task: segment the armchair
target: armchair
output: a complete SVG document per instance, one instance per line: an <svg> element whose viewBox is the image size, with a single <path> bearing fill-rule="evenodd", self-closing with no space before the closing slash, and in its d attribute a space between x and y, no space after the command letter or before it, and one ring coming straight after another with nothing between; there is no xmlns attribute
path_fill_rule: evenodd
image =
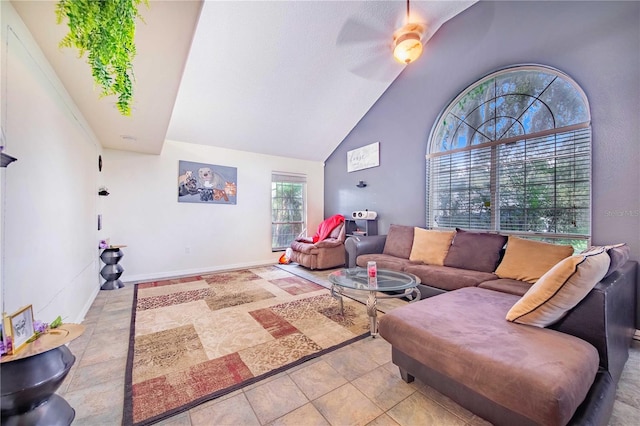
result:
<svg viewBox="0 0 640 426"><path fill-rule="evenodd" d="M319 231L315 237L299 237L291 243L291 247L292 251L290 260L310 269L326 269L344 265L345 263L345 251L344 244L346 237L346 232L344 222L344 217L335 218L335 216L320 224ZM326 238L318 240L318 235L324 233L320 232L329 220L339 221L338 225L333 228ZM314 238L318 241L314 243Z"/></svg>

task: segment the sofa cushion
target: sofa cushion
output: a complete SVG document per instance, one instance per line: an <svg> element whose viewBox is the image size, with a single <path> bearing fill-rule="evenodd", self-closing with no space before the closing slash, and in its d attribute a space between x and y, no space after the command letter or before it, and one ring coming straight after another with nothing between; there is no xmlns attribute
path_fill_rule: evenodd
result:
<svg viewBox="0 0 640 426"><path fill-rule="evenodd" d="M488 289L519 296L522 296L531 288L532 284L524 281L502 278L494 280L488 281L480 283L477 287Z"/></svg>
<svg viewBox="0 0 640 426"><path fill-rule="evenodd" d="M314 245L318 248L330 248L342 246L344 244L341 240L334 238L329 237L321 241L316 242Z"/></svg>
<svg viewBox="0 0 640 426"><path fill-rule="evenodd" d="M489 233L469 232L456 228L456 232L453 239L451 246L444 260L444 265L459 268L487 272L494 272L499 261L502 250L507 241L507 236Z"/></svg>
<svg viewBox="0 0 640 426"><path fill-rule="evenodd" d="M536 424L565 426L586 396L598 370L598 353L593 346L581 339L552 330L525 326L503 320L506 312L518 300L516 296L478 288L467 288L449 292L393 309L379 321L379 334L396 349L491 400L532 420Z"/></svg>
<svg viewBox="0 0 640 426"><path fill-rule="evenodd" d="M496 270L496 274L501 278L507 278L525 281L529 282L533 284L543 275L561 260L573 254L573 247L569 245L559 245L509 236L504 257L500 264Z"/></svg>
<svg viewBox="0 0 640 426"><path fill-rule="evenodd" d="M375 261L378 269L388 269L402 272L405 266L411 262L405 258L401 258L384 254L365 254L357 257L356 262L357 266L361 267L366 268L369 261Z"/></svg>
<svg viewBox="0 0 640 426"><path fill-rule="evenodd" d="M400 258L409 259L411 252L414 239L414 227L410 226L391 224L387 235L383 251L383 254L399 257Z"/></svg>
<svg viewBox="0 0 640 426"><path fill-rule="evenodd" d="M460 288L477 286L481 282L497 279L495 274L443 266L433 265L419 264L408 262L404 267L404 271L416 275L421 279L421 284L445 290L455 290Z"/></svg>
<svg viewBox="0 0 640 426"><path fill-rule="evenodd" d="M574 255L563 260L542 276L510 310L505 318L510 321L541 327L545 327L552 324L558 320L579 303L604 276L609 268L610 260L606 250L602 249L598 252Z"/></svg>
<svg viewBox="0 0 640 426"><path fill-rule="evenodd" d="M581 253L583 254L604 249L606 250L610 258L610 265L604 279L619 269L623 265L628 261L630 253L630 249L628 245L624 243L619 244L600 246L593 246L588 248Z"/></svg>
<svg viewBox="0 0 640 426"><path fill-rule="evenodd" d="M423 262L432 265L438 265L443 266L444 260L451 245L455 231L446 231L428 230L416 227L414 229L414 238L409 260Z"/></svg>

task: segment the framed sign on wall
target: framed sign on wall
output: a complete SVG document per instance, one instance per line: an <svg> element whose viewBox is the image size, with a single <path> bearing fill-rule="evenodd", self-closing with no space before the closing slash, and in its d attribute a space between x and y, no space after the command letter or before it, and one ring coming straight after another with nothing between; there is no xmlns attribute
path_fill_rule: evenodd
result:
<svg viewBox="0 0 640 426"><path fill-rule="evenodd" d="M349 173L355 171L379 166L379 142L376 142L347 152L347 170Z"/></svg>

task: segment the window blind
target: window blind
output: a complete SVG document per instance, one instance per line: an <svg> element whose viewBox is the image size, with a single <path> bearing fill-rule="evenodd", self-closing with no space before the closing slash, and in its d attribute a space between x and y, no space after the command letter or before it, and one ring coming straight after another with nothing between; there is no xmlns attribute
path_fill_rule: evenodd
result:
<svg viewBox="0 0 640 426"><path fill-rule="evenodd" d="M272 172L272 182L293 183L306 183L307 179L306 180L306 175L294 174L290 174L278 172Z"/></svg>
<svg viewBox="0 0 640 426"><path fill-rule="evenodd" d="M502 231L513 233L535 233L571 235L575 238L588 238L590 234L590 211L591 129L587 127L580 129L526 139L492 144L449 153L442 153L427 159L428 197L428 222L430 227L460 228Z"/></svg>

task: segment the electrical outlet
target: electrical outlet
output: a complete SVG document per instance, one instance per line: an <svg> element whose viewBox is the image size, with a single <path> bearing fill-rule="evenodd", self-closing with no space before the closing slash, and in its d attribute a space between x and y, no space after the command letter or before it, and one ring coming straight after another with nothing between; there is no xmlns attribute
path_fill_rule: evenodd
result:
<svg viewBox="0 0 640 426"><path fill-rule="evenodd" d="M186 254L190 254L191 252L191 251L190 247L185 247L185 252Z"/></svg>

